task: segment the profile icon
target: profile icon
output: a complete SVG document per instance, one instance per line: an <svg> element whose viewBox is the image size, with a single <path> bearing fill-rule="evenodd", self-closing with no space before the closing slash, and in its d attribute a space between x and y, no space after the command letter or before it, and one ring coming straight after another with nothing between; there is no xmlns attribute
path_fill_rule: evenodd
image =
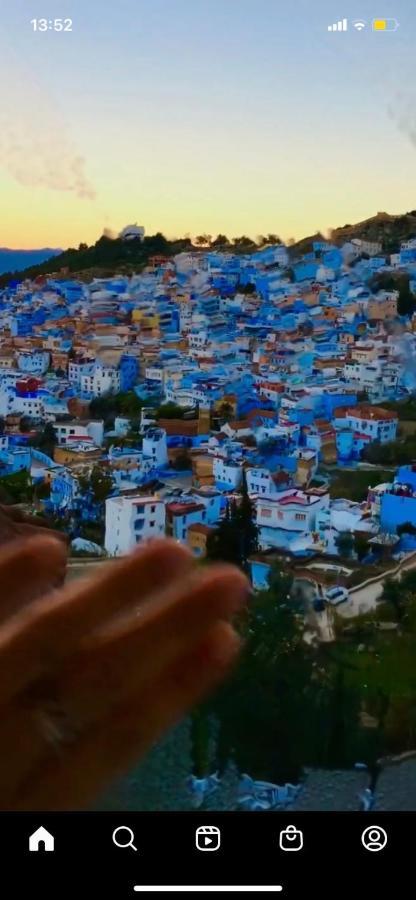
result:
<svg viewBox="0 0 416 900"><path fill-rule="evenodd" d="M386 831L379 826L368 826L363 832L361 836L361 841L365 849L371 852L377 852L383 850L387 843L388 837Z"/></svg>

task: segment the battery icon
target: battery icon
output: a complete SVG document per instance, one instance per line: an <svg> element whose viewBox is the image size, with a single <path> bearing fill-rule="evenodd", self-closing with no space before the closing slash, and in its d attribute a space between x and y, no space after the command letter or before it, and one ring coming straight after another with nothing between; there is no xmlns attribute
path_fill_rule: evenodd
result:
<svg viewBox="0 0 416 900"><path fill-rule="evenodd" d="M399 26L398 21L394 18L379 18L373 20L372 25L373 31L379 32L382 31L395 31Z"/></svg>

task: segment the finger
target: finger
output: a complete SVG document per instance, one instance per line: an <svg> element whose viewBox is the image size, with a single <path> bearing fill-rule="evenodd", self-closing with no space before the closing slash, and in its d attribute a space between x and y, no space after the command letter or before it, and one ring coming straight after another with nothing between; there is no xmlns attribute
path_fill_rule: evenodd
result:
<svg viewBox="0 0 416 900"><path fill-rule="evenodd" d="M66 553L64 544L52 537L39 535L26 540L15 540L5 546L0 553L0 624L32 602L61 583L65 574Z"/></svg>
<svg viewBox="0 0 416 900"><path fill-rule="evenodd" d="M54 669L59 660L71 653L85 636L125 607L133 607L146 599L151 589L161 586L187 572L192 565L193 558L188 550L172 541L165 540L151 544L119 562L104 565L102 570L87 578L73 582L64 588L32 604L10 622L5 623L0 632L0 703L4 702L37 678Z"/></svg>
<svg viewBox="0 0 416 900"><path fill-rule="evenodd" d="M102 721L99 728L95 728L76 746L67 751L60 759L53 758L30 773L6 808L17 810L59 810L83 808L89 804L117 777L138 761L154 742L223 679L238 656L240 641L230 625L222 622L216 624L202 640L186 656L164 671L160 678L145 691L141 691L126 704L119 707L109 718Z"/></svg>
<svg viewBox="0 0 416 900"><path fill-rule="evenodd" d="M229 566L219 566L197 575L163 593L143 610L143 616L113 630L114 635L107 635L95 651L90 647L82 654L76 654L66 668L47 679L39 681L17 697L0 727L0 740L3 750L15 748L6 773L0 772L0 797L8 791L8 780L12 774L12 784L54 748L57 755L72 745L101 720L109 718L116 709L157 680L162 671L184 656L212 627L216 619L230 617L243 606L247 595L247 580L239 571Z"/></svg>
<svg viewBox="0 0 416 900"><path fill-rule="evenodd" d="M141 612L140 616L108 628L98 639L98 645L91 640L82 652L71 659L54 685L54 707L65 710L69 722L76 722L81 730L107 715L130 695L156 678L163 669L172 664L206 633L216 620L230 618L242 609L247 599L247 579L240 571L230 566L216 566L209 570L195 572L158 594Z"/></svg>

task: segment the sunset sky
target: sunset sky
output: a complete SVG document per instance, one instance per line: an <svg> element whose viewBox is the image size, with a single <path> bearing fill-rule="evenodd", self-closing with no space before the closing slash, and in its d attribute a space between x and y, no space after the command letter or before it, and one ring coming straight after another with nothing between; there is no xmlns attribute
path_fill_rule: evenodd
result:
<svg viewBox="0 0 416 900"><path fill-rule="evenodd" d="M4 0L0 28L0 71L3 88L0 103L0 247L68 246L94 242L106 227L117 231L130 221L145 225L148 234L161 229L168 237L199 232L256 235L272 231L287 239L366 218L380 210L397 213L416 208L416 5L413 0L389 0L387 9L366 0L334 4L334 0L255 0L120 0L116 3L80 0ZM401 25L395 33L376 34L368 27L360 34L351 26L347 34L329 34L326 26L342 16L367 21L381 15L395 16ZM73 18L73 33L33 33L30 21L33 16Z"/></svg>

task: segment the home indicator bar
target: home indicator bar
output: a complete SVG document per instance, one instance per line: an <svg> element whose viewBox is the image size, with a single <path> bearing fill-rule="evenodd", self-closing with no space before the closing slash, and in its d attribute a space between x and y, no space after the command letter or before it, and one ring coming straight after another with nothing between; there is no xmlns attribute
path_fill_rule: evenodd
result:
<svg viewBox="0 0 416 900"><path fill-rule="evenodd" d="M158 886L146 886L134 885L134 892L257 892L281 892L283 889L281 885L268 886L262 885L253 886L209 885L199 885L189 886L191 885L171 886L164 885Z"/></svg>

